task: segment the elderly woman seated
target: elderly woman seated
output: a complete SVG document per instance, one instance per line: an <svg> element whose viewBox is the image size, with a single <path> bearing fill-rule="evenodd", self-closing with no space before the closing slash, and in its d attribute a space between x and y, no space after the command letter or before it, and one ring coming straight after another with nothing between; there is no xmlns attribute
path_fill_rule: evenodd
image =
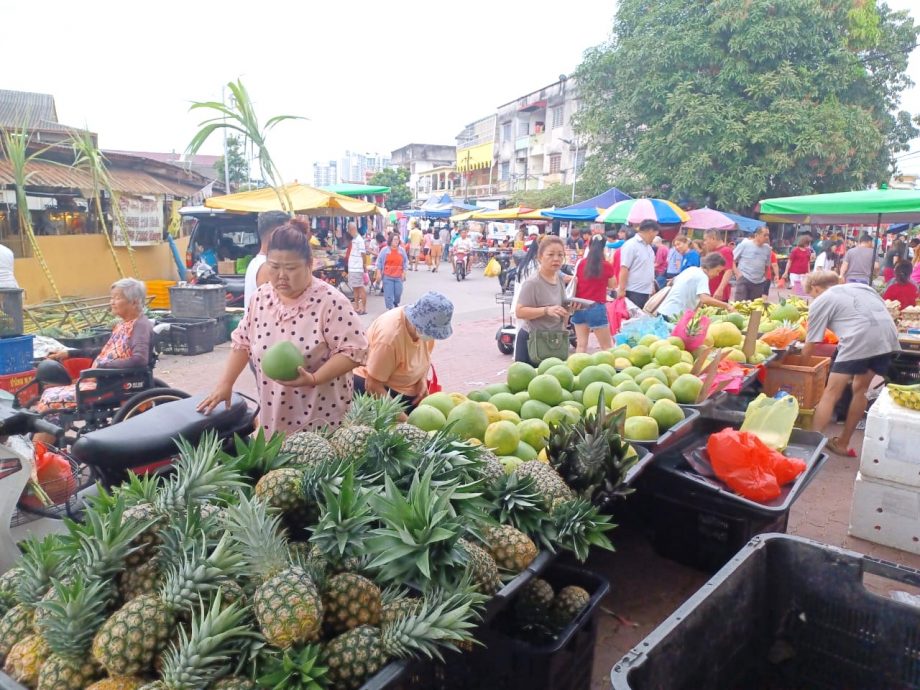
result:
<svg viewBox="0 0 920 690"><path fill-rule="evenodd" d="M143 314L146 298L146 291L144 283L132 278L124 278L112 284L110 294L110 307L113 315L121 319L114 329L110 338L94 361L92 367L105 369L138 368L147 366L149 360L151 339L153 331L152 322ZM36 407L37 411L41 413L74 408L76 404L76 385L65 385L45 389ZM67 351L52 354L51 358L59 360L67 358Z"/></svg>

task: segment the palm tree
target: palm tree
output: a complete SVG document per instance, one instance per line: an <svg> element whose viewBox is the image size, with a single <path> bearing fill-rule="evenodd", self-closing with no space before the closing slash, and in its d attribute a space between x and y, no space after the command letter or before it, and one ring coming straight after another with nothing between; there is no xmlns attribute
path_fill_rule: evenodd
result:
<svg viewBox="0 0 920 690"><path fill-rule="evenodd" d="M262 176L275 190L282 208L290 214L294 211L291 201L285 189L282 177L270 154L266 141L269 131L282 121L307 119L299 116L281 115L272 117L261 128L251 99L242 81L238 80L227 84L232 96L231 107L217 101L195 102L191 105L190 110L203 109L213 111L217 115L201 122L199 131L195 134L187 149L189 154L195 154L215 131L222 129L232 130L251 141L258 151L258 159Z"/></svg>
<svg viewBox="0 0 920 690"><path fill-rule="evenodd" d="M2 152L10 163L15 189L19 232L28 239L33 255L38 261L58 301L62 300L61 295L35 236L33 228L25 189L34 172L27 172L28 165L51 147L44 147L30 153L31 135L24 125L18 130L0 129L0 144L2 144Z"/></svg>
<svg viewBox="0 0 920 690"><path fill-rule="evenodd" d="M71 130L68 142L74 153L73 167L83 170L91 177L94 205L101 228L120 278L124 278L125 274L118 258L111 236L107 227L101 201L101 190L105 190L110 198L113 214L121 225L134 276L140 277L134 256L134 252L124 220L120 216L120 208L114 195L105 157L98 148L91 133L85 130Z"/></svg>

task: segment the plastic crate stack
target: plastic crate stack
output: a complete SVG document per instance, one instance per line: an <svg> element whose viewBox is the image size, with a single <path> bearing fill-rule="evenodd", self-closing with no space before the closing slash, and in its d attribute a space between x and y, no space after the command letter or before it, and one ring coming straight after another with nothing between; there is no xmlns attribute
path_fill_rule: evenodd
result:
<svg viewBox="0 0 920 690"><path fill-rule="evenodd" d="M165 354L174 354L191 356L211 352L217 344L226 341L226 303L225 290L222 285L180 285L169 288L171 317L159 320L170 324L170 329L159 338L160 351Z"/></svg>
<svg viewBox="0 0 920 690"><path fill-rule="evenodd" d="M849 529L850 535L920 555L920 465L917 460L920 443L920 412L895 405L887 389L883 390L868 412L859 470L855 482Z"/></svg>
<svg viewBox="0 0 920 690"><path fill-rule="evenodd" d="M0 390L14 392L24 389L19 395L21 401L26 400L33 396L37 390L34 386L25 387L34 380L35 372L33 357L33 335L23 335L23 290L19 289L4 288L0 290Z"/></svg>

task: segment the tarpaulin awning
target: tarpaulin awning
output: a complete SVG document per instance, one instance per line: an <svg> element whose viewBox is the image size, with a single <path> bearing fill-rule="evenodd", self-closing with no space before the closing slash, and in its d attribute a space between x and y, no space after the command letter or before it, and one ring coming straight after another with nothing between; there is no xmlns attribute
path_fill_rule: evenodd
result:
<svg viewBox="0 0 920 690"><path fill-rule="evenodd" d="M545 210L544 215L549 218L577 222L593 222L603 210L620 201L627 200L633 198L616 188L611 188L601 194L586 200L562 208Z"/></svg>
<svg viewBox="0 0 920 690"><path fill-rule="evenodd" d="M301 184L289 184L284 187L282 193L289 198L294 211L301 214L311 216L357 216L372 215L378 211L378 207L374 204ZM209 208L220 208L231 211L256 212L275 210L284 210L278 196L273 188L267 187L234 194L206 199L205 206Z"/></svg>
<svg viewBox="0 0 920 690"><path fill-rule="evenodd" d="M320 187L320 189L333 193L351 197L358 196L368 196L386 194L390 192L391 188L387 186L375 185L366 185L350 183L341 183L339 184L331 185Z"/></svg>
<svg viewBox="0 0 920 690"><path fill-rule="evenodd" d="M540 212L533 209L521 207L510 208L495 210L490 210L482 209L454 215L450 217L450 221L477 220L509 221L518 220L543 220L547 219Z"/></svg>
<svg viewBox="0 0 920 690"><path fill-rule="evenodd" d="M493 142L486 143L466 148L457 149L456 154L456 170L459 172L466 172L472 170L487 168L491 167L493 160Z"/></svg>
<svg viewBox="0 0 920 690"><path fill-rule="evenodd" d="M920 190L878 189L836 193L808 195L767 199L760 202L759 213L762 220L774 222L821 224L879 225L887 223L908 222L920 222Z"/></svg>
<svg viewBox="0 0 920 690"><path fill-rule="evenodd" d="M741 232L749 234L756 232L761 227L766 225L765 221L750 218L736 214L727 212L721 212L726 216L735 222Z"/></svg>

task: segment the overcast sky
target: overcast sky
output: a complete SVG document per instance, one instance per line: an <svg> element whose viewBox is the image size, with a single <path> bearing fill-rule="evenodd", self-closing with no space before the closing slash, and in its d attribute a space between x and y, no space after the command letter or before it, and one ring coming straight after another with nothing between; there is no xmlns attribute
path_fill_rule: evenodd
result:
<svg viewBox="0 0 920 690"><path fill-rule="evenodd" d="M5 68L0 88L53 93L61 122L97 131L103 148L149 151L184 151L201 117L187 110L192 100L220 100L222 84L241 76L263 119L280 113L306 116L310 121L281 123L268 142L285 178L311 182L313 160L338 159L344 150L387 152L411 142L451 144L465 124L493 112L495 107L572 73L585 49L604 41L612 27L614 0L570 0L567 4L542 0L457 0L448 3L399 0L388 3L367 0L288 2L278 0L205 2L164 0L153 3L57 0L7 0L3 5ZM920 21L920 0L888 0L890 7L910 9ZM914 88L903 107L920 113L920 90ZM911 61L911 78L920 83L920 48ZM920 155L904 161L906 170L920 173ZM220 153L220 138L217 134L203 152Z"/></svg>

